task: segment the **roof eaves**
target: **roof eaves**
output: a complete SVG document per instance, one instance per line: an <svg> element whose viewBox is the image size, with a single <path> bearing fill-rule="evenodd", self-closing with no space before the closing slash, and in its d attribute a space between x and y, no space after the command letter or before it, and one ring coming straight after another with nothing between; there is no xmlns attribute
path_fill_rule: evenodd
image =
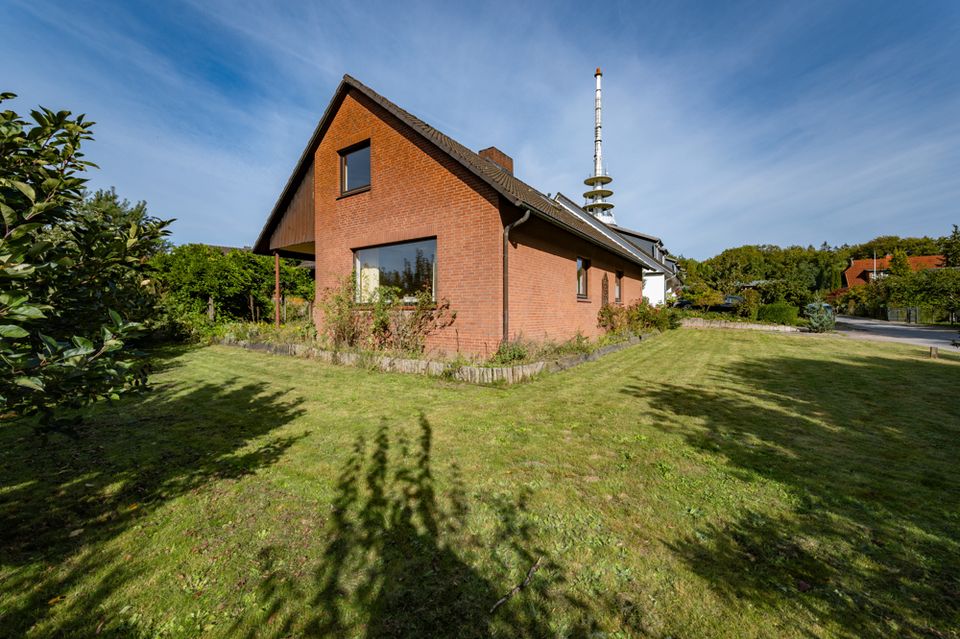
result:
<svg viewBox="0 0 960 639"><path fill-rule="evenodd" d="M508 202L518 207L526 207L543 219L638 264L657 269L638 257L630 248L624 248L619 238L614 238L588 221L583 222L605 237L605 242L561 220L564 208L518 178L501 170L495 163L485 159L453 139L403 109L350 75L345 74L293 170L254 246L254 252L267 253L270 248L264 246L279 220L283 208L291 196L312 152L333 114L338 103L349 88L354 88L456 161L491 187Z"/></svg>
<svg viewBox="0 0 960 639"><path fill-rule="evenodd" d="M556 201L573 214L592 226L626 251L632 261L640 263L643 267L649 267L652 271L661 272L663 265L657 264L656 260L637 247L626 242L615 233L609 231L609 226L597 220L577 205L568 197L558 192L555 197Z"/></svg>
<svg viewBox="0 0 960 639"><path fill-rule="evenodd" d="M345 75L339 84L324 112L317 124L306 146L297 161L261 232L253 246L253 253L269 253L269 246L264 247L263 243L267 242L277 223L283 207L296 189L298 179L301 173L309 164L309 160L318 141L334 110L334 106L342 96L349 76Z"/></svg>
<svg viewBox="0 0 960 639"><path fill-rule="evenodd" d="M618 225L614 224L610 224L609 226L619 232L634 236L640 238L655 242L659 242L662 243L662 239L658 237Z"/></svg>

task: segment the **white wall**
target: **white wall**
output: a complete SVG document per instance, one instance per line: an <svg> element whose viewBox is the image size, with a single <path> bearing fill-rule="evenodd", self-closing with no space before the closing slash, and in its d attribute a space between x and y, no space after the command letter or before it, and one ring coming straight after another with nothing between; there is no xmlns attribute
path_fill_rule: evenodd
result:
<svg viewBox="0 0 960 639"><path fill-rule="evenodd" d="M647 298L652 305L659 305L664 303L666 298L666 279L664 274L657 274L652 273L643 275L643 296Z"/></svg>

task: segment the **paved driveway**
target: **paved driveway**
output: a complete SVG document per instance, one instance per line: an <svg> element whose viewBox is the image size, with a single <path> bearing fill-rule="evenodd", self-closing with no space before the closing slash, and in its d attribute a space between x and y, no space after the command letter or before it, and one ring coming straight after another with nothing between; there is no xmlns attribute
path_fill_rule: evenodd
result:
<svg viewBox="0 0 960 639"><path fill-rule="evenodd" d="M840 315L837 319L836 330L847 337L870 340L899 342L927 347L936 346L946 349L955 349L951 344L952 340L960 339L960 329L923 326Z"/></svg>

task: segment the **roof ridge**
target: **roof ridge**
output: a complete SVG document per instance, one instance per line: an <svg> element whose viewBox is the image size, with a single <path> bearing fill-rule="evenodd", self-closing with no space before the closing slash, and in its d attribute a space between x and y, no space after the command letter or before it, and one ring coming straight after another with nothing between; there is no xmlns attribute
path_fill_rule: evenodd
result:
<svg viewBox="0 0 960 639"><path fill-rule="evenodd" d="M267 241L274 225L278 223L284 207L293 190L298 177L305 169L306 161L317 144L336 110L335 106L347 87L354 88L458 162L514 205L521 208L526 207L547 221L559 226L633 262L642 265L642 260L619 244L536 189L512 174L502 170L497 164L482 157L476 152L407 111L346 72L342 79L275 205L255 245L255 251L267 252L269 247L264 248L263 243Z"/></svg>

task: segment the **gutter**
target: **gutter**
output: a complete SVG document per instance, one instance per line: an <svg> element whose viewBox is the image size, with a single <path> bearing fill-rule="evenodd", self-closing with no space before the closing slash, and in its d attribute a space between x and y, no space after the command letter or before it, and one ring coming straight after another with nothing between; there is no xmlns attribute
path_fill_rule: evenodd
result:
<svg viewBox="0 0 960 639"><path fill-rule="evenodd" d="M509 273L508 268L509 262L508 258L509 254L509 234L512 229L528 221L531 215L531 209L527 207L522 217L511 223L504 226L503 239L502 273L503 279L502 302L503 306L502 313L502 341L505 342L509 341Z"/></svg>

